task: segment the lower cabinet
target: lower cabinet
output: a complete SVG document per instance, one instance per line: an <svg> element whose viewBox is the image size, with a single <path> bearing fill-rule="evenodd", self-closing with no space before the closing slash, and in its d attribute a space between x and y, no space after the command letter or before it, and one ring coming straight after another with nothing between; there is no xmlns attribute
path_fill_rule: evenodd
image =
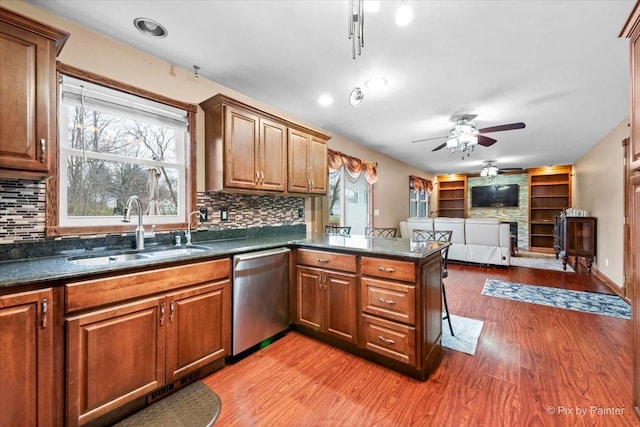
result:
<svg viewBox="0 0 640 427"><path fill-rule="evenodd" d="M229 354L230 344L230 287L228 260L223 260L223 265L210 262L170 268L75 284L67 288L67 305L75 306L85 291L100 295L106 300L111 290L114 299L122 298L124 293L142 294L169 287L163 293L141 298L84 312L67 318L67 425L83 425L163 386L167 385ZM178 277L189 286L174 291L170 289ZM215 269L207 274L201 277L204 268ZM126 288L119 290L118 284Z"/></svg>
<svg viewBox="0 0 640 427"><path fill-rule="evenodd" d="M315 268L299 267L297 275L298 293L298 323L340 339L356 343L356 276L352 274L339 273Z"/></svg>
<svg viewBox="0 0 640 427"><path fill-rule="evenodd" d="M298 266L297 271L297 324L339 339L344 341L357 343L357 308L356 289L357 285L356 274L356 257L352 255L302 249L298 249L296 253Z"/></svg>
<svg viewBox="0 0 640 427"><path fill-rule="evenodd" d="M0 402L0 426L37 426L42 427L54 425L53 360L53 321L50 308L52 304L52 289L45 289L37 291L18 293L0 297L0 388L2 395Z"/></svg>

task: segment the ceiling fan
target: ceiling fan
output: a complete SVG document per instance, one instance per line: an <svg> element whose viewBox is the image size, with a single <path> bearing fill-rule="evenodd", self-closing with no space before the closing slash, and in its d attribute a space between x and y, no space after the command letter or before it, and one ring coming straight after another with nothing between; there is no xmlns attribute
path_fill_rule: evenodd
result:
<svg viewBox="0 0 640 427"><path fill-rule="evenodd" d="M523 168L499 168L495 165L497 160L487 160L483 162L483 166L479 176L483 177L487 177L492 180L497 174L503 173L507 171L519 171Z"/></svg>
<svg viewBox="0 0 640 427"><path fill-rule="evenodd" d="M519 129L525 128L525 124L521 122L494 126L478 129L471 121L478 115L470 114L462 114L451 117L451 119L455 124L449 135L434 137L412 141L412 143L422 142L437 139L446 138L448 140L431 151L437 151L445 147L449 148L451 152L460 151L473 151L475 145L480 145L488 147L497 142L497 140L483 135L488 133Z"/></svg>

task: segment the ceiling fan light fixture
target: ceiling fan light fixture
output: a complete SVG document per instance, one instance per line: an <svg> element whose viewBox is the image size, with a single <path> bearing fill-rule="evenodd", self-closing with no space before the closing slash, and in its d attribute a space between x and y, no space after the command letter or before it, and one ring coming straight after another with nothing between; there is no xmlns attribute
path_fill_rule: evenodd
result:
<svg viewBox="0 0 640 427"><path fill-rule="evenodd" d="M134 25L137 30L146 35L151 37L158 38L163 38L167 36L168 32L164 26L157 22L151 19L139 17L139 18L134 19Z"/></svg>
<svg viewBox="0 0 640 427"><path fill-rule="evenodd" d="M351 92L349 98L349 102L351 106L358 106L362 101L364 97L364 93L361 88L360 88L356 86Z"/></svg>
<svg viewBox="0 0 640 427"><path fill-rule="evenodd" d="M446 147L453 151L454 151L458 148L459 144L458 138L456 137L452 137L448 139L446 143Z"/></svg>

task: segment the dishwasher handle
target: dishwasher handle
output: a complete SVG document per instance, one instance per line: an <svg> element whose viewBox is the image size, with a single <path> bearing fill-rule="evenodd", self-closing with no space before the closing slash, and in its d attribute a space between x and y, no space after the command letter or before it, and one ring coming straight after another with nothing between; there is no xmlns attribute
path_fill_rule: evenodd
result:
<svg viewBox="0 0 640 427"><path fill-rule="evenodd" d="M239 262L262 258L274 255L288 253L291 251L287 248L279 248L275 249L267 250L255 252L251 252L234 256L233 258L234 268L235 269Z"/></svg>

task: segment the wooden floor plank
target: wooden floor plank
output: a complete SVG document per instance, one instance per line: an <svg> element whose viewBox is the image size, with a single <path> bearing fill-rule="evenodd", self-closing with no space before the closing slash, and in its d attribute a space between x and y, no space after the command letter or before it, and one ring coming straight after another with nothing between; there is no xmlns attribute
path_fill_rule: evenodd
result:
<svg viewBox="0 0 640 427"><path fill-rule="evenodd" d="M577 425L636 426L640 424L632 409L631 321L480 295L487 278L574 290L613 293L593 275L587 275L578 265L578 274L513 267L505 268L451 264L446 282L450 311L454 314L484 321L483 331L474 356L446 349L441 364L425 382L419 381L344 352L293 331L267 347L207 377L204 382L221 397L222 409L217 425L226 426L557 426Z"/></svg>

